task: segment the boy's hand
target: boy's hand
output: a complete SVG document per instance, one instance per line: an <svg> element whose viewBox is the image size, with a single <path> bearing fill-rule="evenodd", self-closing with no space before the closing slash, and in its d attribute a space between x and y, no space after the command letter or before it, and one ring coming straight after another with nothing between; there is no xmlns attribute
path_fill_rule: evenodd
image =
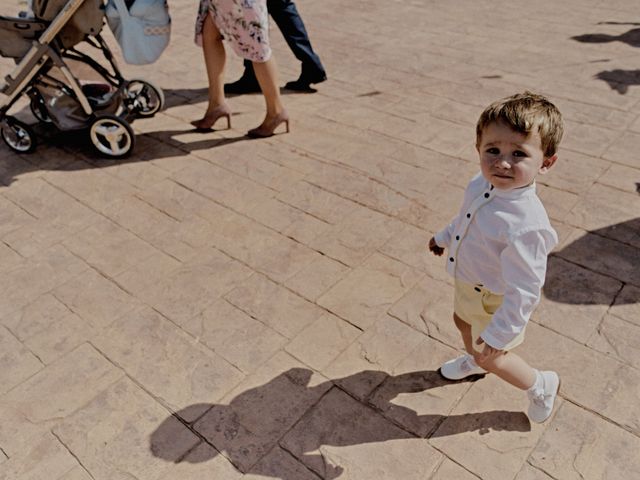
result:
<svg viewBox="0 0 640 480"><path fill-rule="evenodd" d="M428 248L433 254L437 256L441 256L444 252L444 248L438 246L433 236L429 241Z"/></svg>
<svg viewBox="0 0 640 480"><path fill-rule="evenodd" d="M484 348L482 352L478 356L478 361L487 361L492 360L504 354L504 350L500 350L490 346L484 342L480 336L475 342L478 346L484 344Z"/></svg>

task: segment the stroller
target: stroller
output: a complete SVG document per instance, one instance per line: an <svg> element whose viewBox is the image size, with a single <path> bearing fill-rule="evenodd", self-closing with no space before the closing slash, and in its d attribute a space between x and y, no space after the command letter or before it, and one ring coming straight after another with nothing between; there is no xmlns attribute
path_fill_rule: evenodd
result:
<svg viewBox="0 0 640 480"><path fill-rule="evenodd" d="M0 118L0 134L9 148L18 153L32 152L36 146L36 129L46 132L59 131L86 131L93 147L101 156L120 158L129 155L135 146L135 136L130 124L136 117L151 117L164 107L164 96L162 90L146 80L139 79L125 80L100 32L104 24L105 8L102 0L32 0L33 18L24 12L18 17L0 17L0 56L14 59L17 64L13 72L5 77L5 83L0 88ZM30 109L38 122L32 126L7 113L20 98L28 100ZM78 64L98 74L100 83L87 83L77 79L71 71L70 64ZM111 67L105 68L88 54L75 48L80 42L100 51Z"/></svg>

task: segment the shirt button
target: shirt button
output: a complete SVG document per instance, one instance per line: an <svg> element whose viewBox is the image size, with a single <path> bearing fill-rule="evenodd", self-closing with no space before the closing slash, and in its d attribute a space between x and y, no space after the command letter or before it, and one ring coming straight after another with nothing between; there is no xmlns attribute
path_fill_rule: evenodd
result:
<svg viewBox="0 0 640 480"><path fill-rule="evenodd" d="M485 198L489 198L490 194L489 193L485 193L484 196Z"/></svg>
<svg viewBox="0 0 640 480"><path fill-rule="evenodd" d="M467 213L466 217L469 218L471 217L471 214L469 213Z"/></svg>
<svg viewBox="0 0 640 480"><path fill-rule="evenodd" d="M460 240L460 236L458 235L457 234L455 238L457 241Z"/></svg>
<svg viewBox="0 0 640 480"><path fill-rule="evenodd" d="M452 257L449 258L450 262L454 262L454 258Z"/></svg>

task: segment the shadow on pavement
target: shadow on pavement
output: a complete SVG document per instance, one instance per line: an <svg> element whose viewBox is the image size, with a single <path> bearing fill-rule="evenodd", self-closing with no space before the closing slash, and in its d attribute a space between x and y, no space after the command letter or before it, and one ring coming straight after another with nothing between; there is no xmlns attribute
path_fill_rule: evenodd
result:
<svg viewBox="0 0 640 480"><path fill-rule="evenodd" d="M164 420L150 437L150 449L154 456L176 463L182 462L197 463L207 461L222 453L242 472L289 480L300 480L300 464L297 469L265 457L277 445L282 446L309 468L325 479L339 478L344 470L338 465L330 465L318 450L323 446L347 446L401 439L414 439L450 435L477 430L481 435L493 430L527 432L532 429L528 419L523 412L495 411L459 415L419 414L408 408L391 403L399 394L416 393L455 383L444 379L437 371L424 371L392 376L380 371L363 371L348 377L309 386L313 371L303 368L294 368L282 373L266 383L238 394L227 404L198 404L190 405ZM378 386L365 402L358 401L337 386ZM194 445L194 439L176 440L184 437L184 423L215 448L200 448L202 444Z"/></svg>
<svg viewBox="0 0 640 480"><path fill-rule="evenodd" d="M640 223L640 217L631 220L588 232L549 257L546 283L543 288L544 295L554 302L585 305L604 304L609 305L611 301L611 294L602 294L607 289L601 290L599 285L593 285L594 276L584 275L585 270L568 265L564 260L581 266L588 271L601 273L615 278L617 282L630 282L635 285L640 284ZM615 300L619 303L632 304L640 302L640 290L631 289L624 297L620 296Z"/></svg>

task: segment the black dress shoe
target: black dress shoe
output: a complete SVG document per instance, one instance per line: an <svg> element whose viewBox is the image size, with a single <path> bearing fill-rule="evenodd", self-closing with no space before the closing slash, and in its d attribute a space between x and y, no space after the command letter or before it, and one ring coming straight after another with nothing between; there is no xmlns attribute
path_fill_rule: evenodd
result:
<svg viewBox="0 0 640 480"><path fill-rule="evenodd" d="M256 78L242 75L237 81L230 83L226 83L224 86L224 93L229 94L234 94L238 95L240 94L257 93L261 92L260 87Z"/></svg>
<svg viewBox="0 0 640 480"><path fill-rule="evenodd" d="M327 79L326 74L323 72L312 76L310 75L301 74L297 80L288 82L286 83L284 88L290 90L302 92L313 92L318 91L312 87L311 88L311 84L321 83Z"/></svg>

